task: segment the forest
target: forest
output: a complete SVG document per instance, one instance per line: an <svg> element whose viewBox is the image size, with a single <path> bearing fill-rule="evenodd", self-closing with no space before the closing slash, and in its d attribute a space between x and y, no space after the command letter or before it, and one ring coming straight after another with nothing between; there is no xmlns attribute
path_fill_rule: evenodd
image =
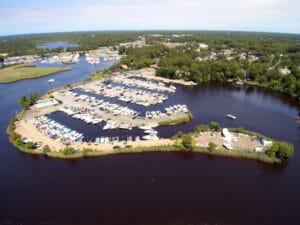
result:
<svg viewBox="0 0 300 225"><path fill-rule="evenodd" d="M206 34L194 34L172 35L166 34L156 37L148 35L147 42L149 45L142 48L135 48L121 49L120 53L127 55L120 63L129 65L131 69L137 69L149 66L153 66L157 68L156 72L158 76L174 79L182 79L199 83L210 81L232 81L237 80L270 88L283 92L298 98L300 101L300 35L275 34L263 33L213 33ZM199 49L199 43L204 43L208 45L208 49ZM166 43L177 43L177 47L166 47Z"/></svg>
<svg viewBox="0 0 300 225"><path fill-rule="evenodd" d="M46 54L53 53L63 52L63 48L47 49L38 48L37 46L43 44L50 42L62 41L79 44L81 46L75 47L69 47L66 51L82 51L93 50L103 46L111 46L119 44L120 42L131 41L136 40L141 33L133 32L68 32L66 33L60 33L38 34L32 34L9 36L4 36L0 37L0 54L8 53L8 56L33 55L42 55Z"/></svg>
<svg viewBox="0 0 300 225"><path fill-rule="evenodd" d="M62 41L80 44L80 46L67 48L67 51L85 51L95 49L102 46L117 46L120 42L133 41L137 40L140 35L144 35L146 38L147 45L141 48L131 48L119 47L119 53L125 55L120 64L126 64L132 69L137 69L150 66L155 66L157 75L174 79L179 79L190 80L199 83L210 81L218 81L237 80L270 88L284 92L300 99L300 35L294 34L264 33L242 32L194 31L150 31L131 32L117 31L115 32L77 32L42 34L34 34L0 37L0 60L3 59L3 53L8 53L8 56L26 55L30 55L34 54L41 55L52 53L62 52L63 48L51 49L53 50L38 48L35 46L49 42ZM199 48L200 44L205 44L208 48ZM111 69L117 68L119 64L115 64Z"/></svg>

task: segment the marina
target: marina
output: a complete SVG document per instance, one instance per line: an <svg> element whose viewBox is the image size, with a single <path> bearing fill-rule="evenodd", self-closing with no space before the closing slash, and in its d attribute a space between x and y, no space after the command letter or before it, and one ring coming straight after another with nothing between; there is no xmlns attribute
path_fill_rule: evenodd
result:
<svg viewBox="0 0 300 225"><path fill-rule="evenodd" d="M154 128L159 126L161 122L183 118L187 118L190 112L186 104L175 104L171 105L167 103L169 98L164 92L166 90L152 88L156 82L151 80L145 81L134 78L134 82L139 82L144 85L134 87L129 83L125 82L120 85L114 82L114 79L109 80L105 78L100 81L95 81L72 88L51 92L52 99L41 100L25 113L27 124L31 122L39 132L49 138L59 143L54 145L51 149L55 152L61 150L61 144L75 146L78 151L83 150L85 143L96 145L109 144L113 145L121 141L138 142L145 140L152 141L164 140ZM74 120L78 120L90 126L95 127L99 136L95 133L91 136L70 127L62 121L56 121L51 115L60 112ZM36 143L41 142L36 135L29 134L25 137ZM173 95L176 91L176 87L172 85L169 95ZM125 74L118 78L128 81L133 78L127 78ZM166 83L160 82L160 87L167 88ZM117 129L120 135L110 132Z"/></svg>

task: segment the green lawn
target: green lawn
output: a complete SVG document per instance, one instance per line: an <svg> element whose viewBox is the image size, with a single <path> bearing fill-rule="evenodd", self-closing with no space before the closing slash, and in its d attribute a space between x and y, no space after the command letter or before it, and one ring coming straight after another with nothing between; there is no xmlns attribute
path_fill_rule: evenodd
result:
<svg viewBox="0 0 300 225"><path fill-rule="evenodd" d="M1 69L0 70L0 83L7 83L14 82L20 80L27 79L36 78L64 71L66 71L72 69L69 67L43 68L29 67L25 65L17 65L19 66L14 66Z"/></svg>

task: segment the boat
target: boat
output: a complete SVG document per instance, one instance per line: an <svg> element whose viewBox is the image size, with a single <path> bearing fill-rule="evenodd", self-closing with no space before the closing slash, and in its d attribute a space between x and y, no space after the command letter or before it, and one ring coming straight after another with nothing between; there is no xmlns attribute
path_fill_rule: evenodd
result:
<svg viewBox="0 0 300 225"><path fill-rule="evenodd" d="M225 149L232 150L233 149L231 144L227 143L223 143L222 145Z"/></svg>
<svg viewBox="0 0 300 225"><path fill-rule="evenodd" d="M55 80L51 78L51 79L48 80L48 83L54 83L55 81Z"/></svg>
<svg viewBox="0 0 300 225"><path fill-rule="evenodd" d="M159 138L155 135L146 135L141 137L144 139L147 140L158 140Z"/></svg>
<svg viewBox="0 0 300 225"><path fill-rule="evenodd" d="M235 116L231 114L227 114L227 116L228 118L234 120L232 119L236 119L236 116Z"/></svg>
<svg viewBox="0 0 300 225"><path fill-rule="evenodd" d="M111 123L109 122L107 122L105 126L104 125L103 130L107 130L111 128Z"/></svg>
<svg viewBox="0 0 300 225"><path fill-rule="evenodd" d="M144 133L148 134L155 135L158 133L157 131L152 129L147 129L149 130L144 130Z"/></svg>
<svg viewBox="0 0 300 225"><path fill-rule="evenodd" d="M147 126L145 125L141 126L140 126L137 128L144 130L148 130L153 128L149 125Z"/></svg>
<svg viewBox="0 0 300 225"><path fill-rule="evenodd" d="M238 80L234 82L236 83L234 84L239 85L243 85L245 84L241 81Z"/></svg>
<svg viewBox="0 0 300 225"><path fill-rule="evenodd" d="M128 124L122 124L124 123L120 124L119 128L121 129L125 129L130 130L133 128Z"/></svg>

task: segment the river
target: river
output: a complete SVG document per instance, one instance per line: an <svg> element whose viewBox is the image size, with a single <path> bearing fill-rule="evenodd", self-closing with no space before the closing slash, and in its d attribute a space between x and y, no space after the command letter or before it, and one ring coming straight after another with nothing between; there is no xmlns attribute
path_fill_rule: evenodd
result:
<svg viewBox="0 0 300 225"><path fill-rule="evenodd" d="M71 65L73 70L41 78L0 85L1 112L0 119L0 224L51 224L55 225L100 224L217 224L225 225L242 224L250 225L300 224L300 216L298 209L300 202L300 134L299 125L293 121L300 107L296 101L282 94L261 88L244 86L240 87L224 83L214 83L204 84L197 87L178 87L177 92L170 97L166 105L176 102L187 104L194 114L194 121L178 127L167 127L159 128L159 136L171 136L177 129L190 132L197 123L208 123L213 120L220 122L222 126L231 127L242 126L247 129L255 131L279 140L283 140L293 143L295 147L295 156L283 165L270 165L248 160L242 160L189 153L151 153L119 155L73 160L62 160L24 154L12 147L5 132L9 120L19 111L18 102L19 96L35 92L44 94L52 88L83 80L88 77L90 72L107 67L113 62L102 61L98 66L91 66L81 58L79 64ZM58 114L53 116L75 128L85 130L92 138L94 127L88 127L80 122L75 122ZM238 117L233 122L225 117L226 113L232 113ZM46 81L52 77L58 82L52 86Z"/></svg>

